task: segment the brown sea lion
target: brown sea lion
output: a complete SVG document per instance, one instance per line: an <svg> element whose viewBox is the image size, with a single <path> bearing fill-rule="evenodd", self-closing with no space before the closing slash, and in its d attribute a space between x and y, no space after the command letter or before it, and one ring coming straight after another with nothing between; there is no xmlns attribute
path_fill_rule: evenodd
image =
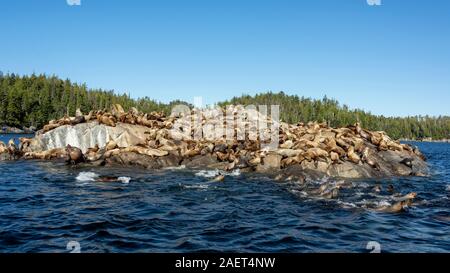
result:
<svg viewBox="0 0 450 273"><path fill-rule="evenodd" d="M54 124L50 124L44 125L43 129L43 133L45 133L55 129L59 127L60 127L60 125L56 123Z"/></svg>
<svg viewBox="0 0 450 273"><path fill-rule="evenodd" d="M162 157L168 155L168 152L166 151L162 151L157 149L140 147L141 146L131 146L124 149L122 150L125 152L132 152L140 154L145 155L156 157Z"/></svg>
<svg viewBox="0 0 450 273"><path fill-rule="evenodd" d="M109 151L117 148L118 146L116 142L112 140L110 140L106 145L106 151Z"/></svg>
<svg viewBox="0 0 450 273"><path fill-rule="evenodd" d="M0 141L0 154L8 152L8 150L6 144L4 142Z"/></svg>
<svg viewBox="0 0 450 273"><path fill-rule="evenodd" d="M75 117L78 117L83 116L84 117L83 113L81 112L80 108L77 108L75 113Z"/></svg>
<svg viewBox="0 0 450 273"><path fill-rule="evenodd" d="M80 116L78 116L74 118L71 122L72 127L73 126L79 124L84 123L86 122L86 118L82 115Z"/></svg>
<svg viewBox="0 0 450 273"><path fill-rule="evenodd" d="M80 163L85 162L85 158L80 148L72 147L71 145L67 145L66 150L67 155L66 160L69 163L73 165Z"/></svg>
<svg viewBox="0 0 450 273"><path fill-rule="evenodd" d="M106 115L102 115L101 117L100 115L99 122L102 124L112 127L116 127L116 122L114 118L110 116Z"/></svg>
<svg viewBox="0 0 450 273"><path fill-rule="evenodd" d="M404 200L406 201L402 201L398 202L391 206L383 206L375 209L375 211L379 212L390 213L397 213L405 211L405 208L411 205L411 201L409 200Z"/></svg>
<svg viewBox="0 0 450 273"><path fill-rule="evenodd" d="M340 158L338 153L332 151L331 153L330 151L330 159L334 162L340 161L339 160Z"/></svg>
<svg viewBox="0 0 450 273"><path fill-rule="evenodd" d="M413 199L417 198L417 193L413 192L411 193L410 193L404 196L400 197L393 197L393 200L397 202L409 200L413 200Z"/></svg>
<svg viewBox="0 0 450 273"><path fill-rule="evenodd" d="M88 114L89 115L85 115L84 117L86 122L88 122L93 119L94 115L94 111L91 110Z"/></svg>
<svg viewBox="0 0 450 273"><path fill-rule="evenodd" d="M31 143L32 139L26 138L22 138L24 137L20 138L19 139L19 145L18 149L19 151L23 151L28 148Z"/></svg>
<svg viewBox="0 0 450 273"><path fill-rule="evenodd" d="M359 163L361 160L360 156L355 153L353 146L349 146L348 149L347 153L347 157L348 157L350 161L356 164L360 164Z"/></svg>
<svg viewBox="0 0 450 273"><path fill-rule="evenodd" d="M14 157L17 156L20 151L18 149L15 143L15 139L10 139L7 146L7 149L10 155Z"/></svg>
<svg viewBox="0 0 450 273"><path fill-rule="evenodd" d="M225 176L223 175L219 175L212 180L214 182L223 182L225 180Z"/></svg>
<svg viewBox="0 0 450 273"><path fill-rule="evenodd" d="M119 178L118 177L110 176L100 176L94 180L97 182L106 183L110 183L119 182Z"/></svg>
<svg viewBox="0 0 450 273"><path fill-rule="evenodd" d="M393 185L390 184L389 186L388 184L387 191L392 194L395 193L395 189Z"/></svg>
<svg viewBox="0 0 450 273"><path fill-rule="evenodd" d="M321 197L328 199L333 199L338 198L339 194L339 187L336 187L332 189L321 194Z"/></svg>

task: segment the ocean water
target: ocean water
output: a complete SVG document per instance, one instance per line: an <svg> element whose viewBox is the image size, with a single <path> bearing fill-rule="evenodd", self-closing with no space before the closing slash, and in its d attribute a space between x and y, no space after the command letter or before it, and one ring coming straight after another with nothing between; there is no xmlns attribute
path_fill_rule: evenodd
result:
<svg viewBox="0 0 450 273"><path fill-rule="evenodd" d="M368 252L368 242L374 242L380 246L382 252L450 252L450 144L428 143L414 143L427 155L432 171L432 176L419 178L414 177L351 181L355 187L341 192L338 200L324 200L307 195L295 182L279 183L263 176L243 174L238 172L228 173L224 183L211 182L211 177L217 174L213 171L191 170L182 167L167 170L153 171L125 168L83 168L67 166L62 163L37 161L0 162L0 252L38 252L67 253L74 247L77 252L200 252L209 251L248 252ZM390 214L371 211L368 206L390 204L394 202L388 194L376 194L371 190L375 184L387 185L391 184L401 193L418 192L417 204L402 213ZM102 175L121 177L117 183L99 183L94 180ZM0 140L5 141L5 136L0 136ZM319 184L325 181L314 181Z"/></svg>

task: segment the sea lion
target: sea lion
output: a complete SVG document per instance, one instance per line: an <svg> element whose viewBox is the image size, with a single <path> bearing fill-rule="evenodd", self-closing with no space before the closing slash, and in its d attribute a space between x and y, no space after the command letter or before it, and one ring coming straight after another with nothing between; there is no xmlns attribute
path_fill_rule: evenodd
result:
<svg viewBox="0 0 450 273"><path fill-rule="evenodd" d="M20 138L19 139L19 151L22 151L29 147L30 143L31 145L32 139L22 137Z"/></svg>
<svg viewBox="0 0 450 273"><path fill-rule="evenodd" d="M80 148L72 147L71 145L67 145L66 150L67 155L66 159L67 163L74 165L85 161L85 158Z"/></svg>
<svg viewBox="0 0 450 273"><path fill-rule="evenodd" d="M350 160L352 162L356 164L360 164L359 163L361 160L360 156L356 154L353 147L351 146L348 147L347 156Z"/></svg>
<svg viewBox="0 0 450 273"><path fill-rule="evenodd" d="M325 192L321 194L321 197L328 199L334 199L338 197L339 195L339 187L336 187L332 189Z"/></svg>
<svg viewBox="0 0 450 273"><path fill-rule="evenodd" d="M262 161L260 156L257 156L252 159L248 161L249 165L253 166L257 166L257 165L261 164Z"/></svg>
<svg viewBox="0 0 450 273"><path fill-rule="evenodd" d="M94 111L91 110L88 114L89 115L85 115L84 117L86 122L88 122L92 119L94 115Z"/></svg>
<svg viewBox="0 0 450 273"><path fill-rule="evenodd" d="M413 159L409 158L406 158L404 159L399 163L403 164L408 167L411 168L413 167Z"/></svg>
<svg viewBox="0 0 450 273"><path fill-rule="evenodd" d="M395 193L395 189L393 185L392 184L388 185L387 190L387 191L392 194L393 193Z"/></svg>
<svg viewBox="0 0 450 273"><path fill-rule="evenodd" d="M84 117L83 113L81 112L80 108L77 108L75 113L75 117L79 117L83 116Z"/></svg>
<svg viewBox="0 0 450 273"><path fill-rule="evenodd" d="M46 124L48 125L44 125L43 129L43 133L45 133L53 130L61 126L58 124Z"/></svg>
<svg viewBox="0 0 450 273"><path fill-rule="evenodd" d="M373 189L374 192L379 193L382 191L382 187L380 185L376 185Z"/></svg>
<svg viewBox="0 0 450 273"><path fill-rule="evenodd" d="M119 104L113 104L111 108L112 108L111 111L112 109L112 114L117 117L119 117L126 112L124 111L123 107Z"/></svg>
<svg viewBox="0 0 450 273"><path fill-rule="evenodd" d="M96 147L90 148L86 151L85 158L90 162L98 160L102 157L102 153L99 153L100 148L99 147L97 143L95 146Z"/></svg>
<svg viewBox="0 0 450 273"><path fill-rule="evenodd" d="M320 148L311 148L307 150L306 153L302 154L307 158L314 159L320 158L318 157L328 158L329 154L328 152Z"/></svg>
<svg viewBox="0 0 450 273"><path fill-rule="evenodd" d="M404 211L406 207L410 206L411 205L411 201L409 200L404 200L406 201L402 201L398 202L391 206L383 206L375 209L375 211L379 212L390 213L398 213Z"/></svg>
<svg viewBox="0 0 450 273"><path fill-rule="evenodd" d="M106 145L106 151L108 151L116 149L118 146L116 142L112 140L110 140Z"/></svg>
<svg viewBox="0 0 450 273"><path fill-rule="evenodd" d="M115 149L108 150L105 152L104 157L105 158L109 158L113 156L119 155L122 151L122 150L118 148L113 148Z"/></svg>
<svg viewBox="0 0 450 273"><path fill-rule="evenodd" d="M113 117L106 115L99 115L97 118L100 124L103 124L112 127L116 127L116 123Z"/></svg>
<svg viewBox="0 0 450 273"><path fill-rule="evenodd" d="M115 182L119 182L119 178L118 177L110 176L100 176L94 180L97 182L108 183Z"/></svg>
<svg viewBox="0 0 450 273"><path fill-rule="evenodd" d="M16 156L18 156L20 152L17 147L15 143L15 139L10 139L7 146L8 153L9 153L11 157L16 158Z"/></svg>
<svg viewBox="0 0 450 273"><path fill-rule="evenodd" d="M154 157L162 157L168 155L168 152L166 151L162 151L157 149L140 147L141 146L131 146L124 149L122 150L125 152L132 152L144 155L146 155Z"/></svg>
<svg viewBox="0 0 450 273"><path fill-rule="evenodd" d="M74 126L78 124L84 123L86 122L86 118L82 115L76 117L71 121L71 125Z"/></svg>
<svg viewBox="0 0 450 273"><path fill-rule="evenodd" d="M56 158L63 158L67 157L67 154L66 149L62 148L56 148L54 149L53 149L41 152L31 152L25 153L24 158L27 159L35 159L48 160Z"/></svg>
<svg viewBox="0 0 450 273"><path fill-rule="evenodd" d="M400 197L393 197L393 200L397 202L409 200L413 200L417 197L417 193L413 192L411 193L410 193L404 196Z"/></svg>
<svg viewBox="0 0 450 273"><path fill-rule="evenodd" d="M0 141L0 154L8 152L8 150L6 144L4 142Z"/></svg>
<svg viewBox="0 0 450 273"><path fill-rule="evenodd" d="M283 174L277 174L279 175L275 176L274 180L277 181L279 181L283 180L283 176L284 178Z"/></svg>
<svg viewBox="0 0 450 273"><path fill-rule="evenodd" d="M340 158L338 153L332 151L331 153L330 151L330 157L333 162L335 162L339 161Z"/></svg>
<svg viewBox="0 0 450 273"><path fill-rule="evenodd" d="M223 182L225 180L225 176L223 175L219 175L212 180L214 182Z"/></svg>
<svg viewBox="0 0 450 273"><path fill-rule="evenodd" d="M413 150L413 153L423 160L423 161L427 161L427 159L424 154L421 153L417 147L416 146Z"/></svg>
<svg viewBox="0 0 450 273"><path fill-rule="evenodd" d="M97 153L99 150L100 149L98 144L96 144L93 148L89 148L87 149L87 153Z"/></svg>

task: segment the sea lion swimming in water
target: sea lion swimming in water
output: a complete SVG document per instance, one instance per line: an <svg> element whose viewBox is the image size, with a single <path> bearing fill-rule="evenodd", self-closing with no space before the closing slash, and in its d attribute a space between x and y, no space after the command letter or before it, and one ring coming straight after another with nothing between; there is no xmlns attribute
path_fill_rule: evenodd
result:
<svg viewBox="0 0 450 273"><path fill-rule="evenodd" d="M415 199L417 197L417 193L413 192L411 193L410 193L404 196L400 197L393 197L393 200L398 202L402 201L411 200Z"/></svg>
<svg viewBox="0 0 450 273"><path fill-rule="evenodd" d="M391 183L389 186L388 184L387 191L390 193L395 193L395 189L393 185Z"/></svg>
<svg viewBox="0 0 450 273"><path fill-rule="evenodd" d="M339 195L339 190L340 188L338 187L336 187L328 191L321 194L321 197L328 199L334 199L338 197Z"/></svg>
<svg viewBox="0 0 450 273"><path fill-rule="evenodd" d="M212 180L214 182L223 182L225 180L225 176L223 175L219 175Z"/></svg>
<svg viewBox="0 0 450 273"><path fill-rule="evenodd" d="M406 210L405 209L405 208L410 206L412 202L411 200L404 200L406 201L402 201L398 202L391 206L383 206L375 209L375 211L379 212L392 213L398 213Z"/></svg>
<svg viewBox="0 0 450 273"><path fill-rule="evenodd" d="M381 192L382 188L380 185L376 185L373 189L374 192L379 193Z"/></svg>
<svg viewBox="0 0 450 273"><path fill-rule="evenodd" d="M118 177L110 176L100 176L94 180L97 182L108 183L115 182L119 182L119 178Z"/></svg>

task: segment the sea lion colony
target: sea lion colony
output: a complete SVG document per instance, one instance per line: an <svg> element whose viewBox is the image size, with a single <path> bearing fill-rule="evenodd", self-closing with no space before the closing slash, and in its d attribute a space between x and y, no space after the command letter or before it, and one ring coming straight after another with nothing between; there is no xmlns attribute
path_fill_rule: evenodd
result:
<svg viewBox="0 0 450 273"><path fill-rule="evenodd" d="M112 140L104 147L92 147L85 154L79 155L87 162L106 160L110 157L124 153L134 153L155 158L172 155L178 157L182 160L205 155L211 156L219 162L226 164L225 170L242 169L264 170L268 168L284 169L294 165L308 166L312 164L320 169L326 169L330 166L350 162L356 165L367 165L376 170L381 169L376 154L381 151L392 151L405 153L413 158L426 159L418 149L391 139L383 132L373 132L364 129L358 124L344 128L330 128L326 123L310 122L306 124L302 123L294 125L280 122L279 148L270 152L261 148L260 140L250 140L251 129L252 123L246 118L243 123L245 127L234 126L234 140L219 139L210 141L204 139L194 140L193 136L203 129L193 127L189 138L182 134L176 135L171 130L178 119L183 118L183 122L193 120L195 116L173 116L167 117L162 113L155 112L148 114L142 113L133 108L126 113L120 105L114 105L111 111L92 111L85 116L78 109L75 117L66 116L58 120L52 120L36 135L45 134L61 126L74 126L81 123L97 122L108 126L115 127L117 123L124 123L144 126L148 128L147 137L142 143L136 146L119 147ZM32 151L28 148L32 139L21 138L19 148L11 140L8 144L0 143L0 154L7 154L12 159L48 159L64 157L71 152L69 148L63 147L46 151ZM217 116L204 114L200 126L207 124L217 124ZM412 168L412 159L406 158L399 163ZM245 140L237 140L236 136L245 128ZM270 118L264 116L269 125L274 123ZM236 105L235 114L240 109ZM78 163L81 159L71 160ZM224 125L230 121L224 120ZM265 133L269 134L268 129Z"/></svg>
<svg viewBox="0 0 450 273"><path fill-rule="evenodd" d="M110 111L92 111L85 116L77 109L75 118L66 116L58 120L50 121L36 136L46 134L62 126L76 126L77 124L94 122L113 127L120 123L144 126L148 128L147 136L140 145L120 147L113 141L109 141L103 148L96 145L83 153L79 148L70 146L41 151L33 151L29 148L33 139L21 138L17 147L12 139L7 145L0 141L0 153L3 159L48 159L63 158L70 164L89 163L98 165L111 164L133 164L137 155L141 161L150 162L166 158L170 165L164 167L178 166L197 158L208 157L218 164L211 165L226 172L236 169L244 171L254 171L270 173L276 181L296 181L299 185L306 184L308 178L303 171L312 169L325 172L332 166L348 163L358 166L370 167L376 174L386 168L386 164L380 164L381 159L377 154L383 151L390 151L403 154L403 159L396 163L412 169L414 160L427 160L417 148L390 139L384 132L373 132L362 128L357 124L344 128L331 128L325 123L312 122L295 124L279 123L279 147L272 151L261 149L261 141L249 139L254 125L249 119L256 117L266 119L269 129L275 122L256 111L247 111L244 119L237 116L242 106L215 111L203 111L197 127L192 127L190 132L182 134L172 132L178 121L189 123L199 117L193 113L166 117L163 113L154 112L149 114L143 113L134 108L126 113L120 105L114 105ZM236 125L232 127L235 138L231 140L221 138L214 140L192 140L205 124L217 124L222 122L224 126L228 123ZM333 184L327 183L315 188L308 189L308 194L326 199L336 199L341 189L349 185L342 181ZM409 194L392 206L376 209L385 212L395 212L403 210L417 195ZM235 117L231 120L227 118L222 120L217 116L231 110ZM225 175L222 173L212 180L219 183L225 180ZM245 140L238 140L237 135L244 130ZM239 126L235 122L237 117L244 121ZM373 192L380 192L381 186L375 188ZM268 129L263 133L270 135ZM412 171L409 175L415 175Z"/></svg>

